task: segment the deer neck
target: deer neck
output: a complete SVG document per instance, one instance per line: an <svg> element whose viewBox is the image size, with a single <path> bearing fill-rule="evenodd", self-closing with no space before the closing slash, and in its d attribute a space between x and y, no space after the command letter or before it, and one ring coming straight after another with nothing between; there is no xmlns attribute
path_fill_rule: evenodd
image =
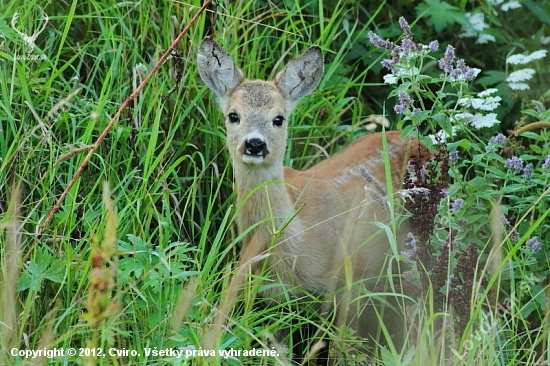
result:
<svg viewBox="0 0 550 366"><path fill-rule="evenodd" d="M283 165L274 165L267 167L238 163L233 166L237 191L237 204L238 208L237 219L240 232L244 231L260 222L265 221L247 234L244 238L245 246L253 239L255 244L263 246L260 251L266 250L273 237L273 231L279 229L287 219L291 219L294 209L294 205L287 190L287 186L284 182ZM293 220L292 226L296 225Z"/></svg>

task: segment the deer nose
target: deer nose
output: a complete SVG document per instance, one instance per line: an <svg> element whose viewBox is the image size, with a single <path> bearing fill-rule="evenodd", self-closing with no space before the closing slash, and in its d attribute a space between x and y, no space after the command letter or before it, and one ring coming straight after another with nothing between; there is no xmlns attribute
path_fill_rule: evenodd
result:
<svg viewBox="0 0 550 366"><path fill-rule="evenodd" d="M270 153L269 152L265 143L262 139L256 138L252 138L245 141L244 152L244 154L248 155L257 156L265 156Z"/></svg>

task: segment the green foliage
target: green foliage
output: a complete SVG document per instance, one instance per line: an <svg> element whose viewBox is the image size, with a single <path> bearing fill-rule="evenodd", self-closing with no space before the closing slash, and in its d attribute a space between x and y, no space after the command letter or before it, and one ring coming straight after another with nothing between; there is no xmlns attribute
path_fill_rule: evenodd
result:
<svg viewBox="0 0 550 366"><path fill-rule="evenodd" d="M447 27L455 23L465 24L467 20L464 16L463 12L458 8L444 1L436 0L426 0L423 2L418 4L415 9L419 17L425 17L430 25L434 27L435 31L439 33Z"/></svg>
<svg viewBox="0 0 550 366"><path fill-rule="evenodd" d="M373 33L369 36L373 44L390 50L393 58L382 62L391 72L384 80L395 87L390 94L398 97L395 112L402 115L401 125L405 134L414 135L422 130L439 131L423 141L428 145L433 144L439 151L435 158L444 166L449 164L449 173L452 183L446 188L441 201L434 200L434 191L439 189L440 175L431 176L432 171L410 171L417 186L412 189L413 207L419 206L418 201L430 201L438 206L438 214L435 218L433 230L425 248L419 250L414 243L404 255L411 265L409 283L420 288L428 284L422 279L428 278L435 292L434 299L441 298L453 308L458 317L457 324L463 337L459 347L467 350L462 354L454 353L462 362L468 354L479 354L483 349L473 351L467 342L472 342L461 327L473 326L472 334L480 333L469 308L492 315L492 310L501 305L498 301L506 302L506 311L497 322L506 335L496 334L501 343L517 344L517 348L503 346L501 357L507 360L532 357L533 349L544 343L544 324L547 320L548 291L543 282L549 275L550 228L547 218L550 213L548 198L550 194L550 137L547 122L550 112L541 102L533 101L535 109L523 110L524 121L534 118L536 122L517 128L507 137L493 132L500 123L493 112L503 99L495 95L498 89L488 89L478 93L472 92L471 83L479 72L457 61L454 49L448 46L442 58L436 61L442 73L437 78L424 73L424 66L433 59L430 53L436 51L432 41L429 47L414 43L408 24L401 17L400 22L404 35L400 45L386 43ZM485 309L481 303L467 304L455 294L488 298L489 308ZM414 188L426 188L419 183L431 185L431 191L414 192ZM475 280L475 288L464 295L464 287L472 288ZM498 278L499 282L496 289L490 287ZM526 328L531 333L526 339L523 334ZM423 267L427 272L426 276L418 270ZM423 215L418 209L412 214ZM423 251L431 252L427 258ZM442 262L446 268L441 272Z"/></svg>
<svg viewBox="0 0 550 366"><path fill-rule="evenodd" d="M19 291L29 290L38 293L40 293L43 281L50 281L58 284L63 283L64 264L53 260L54 259L52 255L43 249L38 248L32 253L35 255L35 259L31 260L24 264L24 268L18 282L17 289Z"/></svg>
<svg viewBox="0 0 550 366"><path fill-rule="evenodd" d="M457 124L463 127L445 146L461 158L450 169L452 181L446 199L441 202L432 241L437 242L452 232L460 249L472 242L480 249L480 267L487 258L494 236L499 238L500 256L486 286L472 285L475 297L462 341L455 349L462 355L470 333L479 336L474 350L452 360L457 365L482 355L489 365L525 362L529 353L548 340L538 325L548 323L549 177L545 162L550 150L547 126L508 136L504 142L487 151L489 137L534 122L549 120L548 96L549 64L544 57L527 64L536 72L527 90L511 90L507 78L524 67L505 62L511 54L529 55L543 48L548 32L550 5L543 1L522 1L523 9L506 11L485 2L433 1L412 2L298 1L218 2L212 30L213 12L203 14L177 45L182 57L173 56L161 66L112 126L41 235L40 225L119 106L138 85L200 6L200 2L141 1L137 2L88 1L50 2L34 0L5 2L0 19L0 277L0 364L22 364L30 360L10 354L12 347L24 350L86 348L93 337L97 348L140 351L140 355L106 355L90 361L97 364L286 364L290 362L283 350L278 357L200 357L178 358L142 350L200 350L233 273L241 242L234 223L234 196L221 116L213 97L199 81L194 63L196 49L203 36L212 32L250 78L274 77L273 69L315 42L325 51L325 74L319 88L299 104L291 122L285 164L299 169L311 166L366 131L362 126L369 114L382 114L404 131L452 135ZM332 319L319 318L312 309L298 313L319 299L287 297L284 303L263 308L254 301L262 276L249 276L218 341L219 349L267 349L293 340L274 334L312 323L336 343L337 365L365 361L365 355L348 356L362 343L349 329L333 327ZM369 42L368 31L396 40L402 33L395 19L402 15L416 20L413 29L417 43L439 40L439 50L407 61L411 73L396 86L381 82L386 72L378 62L386 56ZM425 312L418 324L420 335L402 349L382 348L372 356L388 364L442 363L445 357L436 341L437 323L446 309L436 310L435 295L414 303ZM105 283L113 282L100 296L105 316L95 328L85 319L95 264L93 247L109 230L102 197L103 182L108 180L116 217L116 253L102 262ZM458 103L461 98L474 98L489 87L503 101L495 112L501 124L478 130L464 121L457 123L451 117L470 108ZM450 81L436 65L448 43L455 46L457 56L482 71L472 82ZM468 12L483 14L487 26L481 33L495 37L492 43L478 44L475 37L461 38ZM502 303L506 305L499 320L500 335L475 333L484 315ZM531 178L504 166L511 155L522 159L524 168L532 163ZM55 364L83 363L92 359L69 355L34 361ZM496 203L509 223L495 232L489 212ZM394 112L401 91L416 101L404 115ZM24 39L40 29L47 15L49 20L32 45ZM542 244L538 251L526 246L534 237ZM457 198L464 200L458 211L451 208ZM458 252L452 252L451 268L458 263ZM19 202L13 186L22 186Z"/></svg>

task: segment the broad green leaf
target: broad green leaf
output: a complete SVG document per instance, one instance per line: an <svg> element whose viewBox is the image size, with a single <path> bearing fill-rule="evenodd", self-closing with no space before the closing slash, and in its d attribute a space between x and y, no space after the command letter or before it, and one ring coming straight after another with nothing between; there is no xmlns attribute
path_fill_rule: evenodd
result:
<svg viewBox="0 0 550 366"><path fill-rule="evenodd" d="M483 71L483 76L477 78L476 81L478 83L482 86L485 87L493 86L504 81L505 80L507 76L506 72L493 70Z"/></svg>
<svg viewBox="0 0 550 366"><path fill-rule="evenodd" d="M29 261L24 265L24 269L18 282L18 290L21 291L29 289L33 291L40 292L42 281L46 279L56 283L63 283L63 269L59 264L59 262L54 261L51 255L46 252L41 250L37 250L40 254L36 256L36 261Z"/></svg>
<svg viewBox="0 0 550 366"><path fill-rule="evenodd" d="M460 9L444 1L434 0L424 0L424 2L416 6L416 11L418 16L426 16L428 21L435 29L438 33L446 27L451 24L456 23L464 24L466 20Z"/></svg>

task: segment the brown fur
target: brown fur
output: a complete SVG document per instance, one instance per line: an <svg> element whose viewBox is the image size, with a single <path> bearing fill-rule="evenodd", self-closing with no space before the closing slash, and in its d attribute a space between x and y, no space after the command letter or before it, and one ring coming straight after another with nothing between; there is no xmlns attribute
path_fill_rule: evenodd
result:
<svg viewBox="0 0 550 366"><path fill-rule="evenodd" d="M337 154L304 171L299 171L283 166L287 135L287 120L297 100L312 91L320 81L323 68L323 59L319 47L312 47L288 64L273 81L246 80L227 54L211 38L205 38L201 44L197 60L200 74L205 83L217 94L221 108L226 116L235 113L239 118L238 124L226 119L227 135L227 147L231 155L237 192L237 218L239 230L243 232L254 226L244 237L243 259L249 259L261 253L269 252L268 262L273 278L277 278L297 295L304 291L336 298L339 305L339 319L353 327L363 336L371 336L377 327L373 313L362 313L357 310L365 301L355 301L361 287L372 291L384 269L391 251L387 233L376 224L380 222L390 226L391 216L386 200L386 184L381 134L372 134L361 137ZM385 136L388 147L393 193L401 189L405 168L410 150L419 148L419 141L412 139L401 140L398 132L387 132ZM263 140L269 153L258 156L247 155L245 144L252 139ZM409 230L406 223L402 223L396 233L398 246L402 244L404 237ZM278 116L284 117L283 127L274 126L273 119ZM361 173L360 166L373 178L368 181ZM277 290L272 290L266 297L275 297Z"/></svg>

